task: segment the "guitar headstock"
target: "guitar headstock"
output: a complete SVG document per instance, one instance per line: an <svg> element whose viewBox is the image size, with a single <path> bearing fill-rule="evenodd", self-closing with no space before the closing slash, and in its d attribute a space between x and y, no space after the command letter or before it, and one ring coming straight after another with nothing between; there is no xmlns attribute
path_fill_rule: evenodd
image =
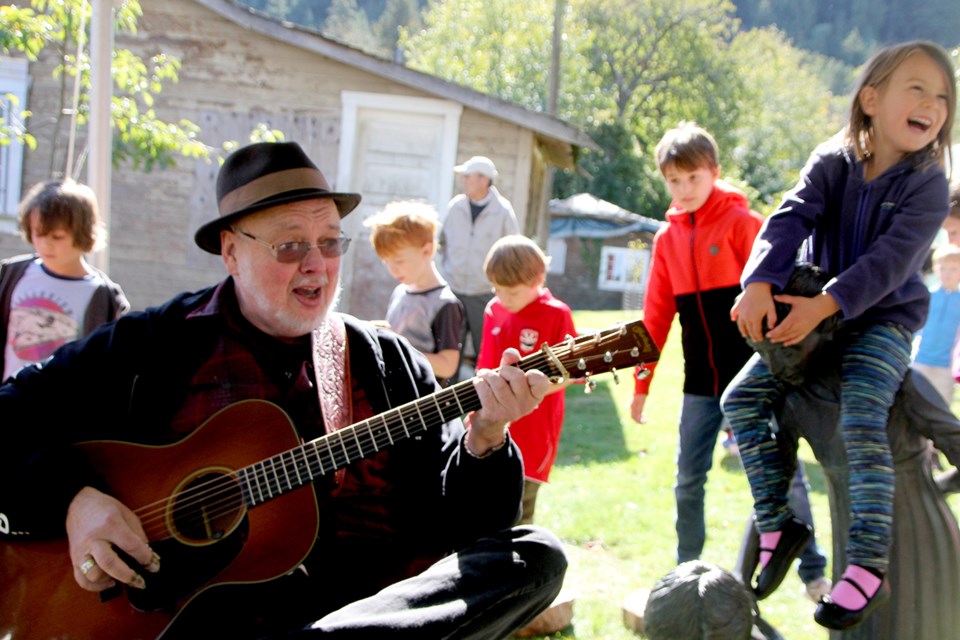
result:
<svg viewBox="0 0 960 640"><path fill-rule="evenodd" d="M659 359L660 352L640 319L628 323L618 324L606 329L572 338L550 346L544 345L538 353L526 357L517 365L525 369L537 368L553 379L578 379L637 365L642 365Z"/></svg>

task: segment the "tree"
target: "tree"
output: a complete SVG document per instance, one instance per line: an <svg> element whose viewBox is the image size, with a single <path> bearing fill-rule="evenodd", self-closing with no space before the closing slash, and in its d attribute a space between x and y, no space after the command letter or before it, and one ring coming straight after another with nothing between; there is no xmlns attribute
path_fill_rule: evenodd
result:
<svg viewBox="0 0 960 640"><path fill-rule="evenodd" d="M589 38L581 43L592 74L598 81L596 90L610 99L614 118L623 122L636 138L638 150L649 154L664 131L684 120L695 121L712 132L723 151L733 143L727 134L739 118L739 94L743 87L728 52L728 42L737 29L732 15L734 7L726 0L574 0L574 11L588 26ZM640 193L663 192L658 184L641 187Z"/></svg>
<svg viewBox="0 0 960 640"><path fill-rule="evenodd" d="M609 145L602 154L583 156L587 163L602 157L646 169L630 176L619 168L598 166L591 172L600 183L590 185L592 192L626 208L648 207L663 200L659 177L649 171L649 164L637 155L650 151L665 129L684 119L697 121L723 137L737 119L739 80L725 50L735 29L731 4L725 0L571 0L567 6L557 115L602 137ZM402 41L411 66L534 109L543 109L546 98L553 2L510 3L505 0L449 0L432 6L424 18L424 29ZM569 195L560 190L586 184L576 176L558 177L554 194ZM605 181L616 176L622 181L616 187Z"/></svg>
<svg viewBox="0 0 960 640"><path fill-rule="evenodd" d="M953 0L928 0L919 3L900 0L850 0L846 2L831 0L814 0L806 2L791 0L737 0L737 13L747 29L775 25L793 39L798 47L836 58L850 65L860 65L882 44L917 39L931 40L947 47L957 44L957 25L960 20L960 4Z"/></svg>
<svg viewBox="0 0 960 640"><path fill-rule="evenodd" d="M555 176L554 192L559 198L585 192L634 212L653 218L661 219L671 200L655 163L649 154L642 153L635 136L626 123L619 119L612 119L588 129L587 133L601 147L600 151L585 150L579 160L580 172L558 171Z"/></svg>
<svg viewBox="0 0 960 640"><path fill-rule="evenodd" d="M215 150L201 141L199 126L188 120L169 122L160 119L153 108L156 96L162 92L165 83L178 81L179 60L161 53L145 61L124 48L113 51L112 72L114 87L111 109L114 165L129 161L134 168L149 170L171 166L178 155L209 159ZM34 62L42 55L50 55L61 62L55 66L54 75L61 79L60 108L52 117L56 122L55 131L60 132L63 118L69 115L74 119L68 133L71 137L89 120L90 59L84 45L90 39L86 31L90 23L91 8L87 0L30 0L30 6L19 7L11 5L0 7L0 53L20 52ZM138 0L114 0L114 29L134 34L141 9ZM15 137L32 146L35 142L26 117L22 123L12 123L7 114L0 114L0 145ZM67 166L73 166L72 177L77 177L82 169L83 150L77 151L77 158L67 158L66 150L61 151L61 142L55 137L53 159L61 164L50 168L51 175L62 173ZM264 139L282 137L282 133L260 126L251 138Z"/></svg>
<svg viewBox="0 0 960 640"><path fill-rule="evenodd" d="M696 103L713 102L724 96L723 81L735 81L723 55L728 41L735 32L736 24L732 17L733 6L725 0L579 0L574 5L579 17L589 25L589 41L585 43L591 68L607 91L613 91L617 117L631 122L638 113L677 108L675 103L697 96ZM703 99L705 95L711 96L709 101Z"/></svg>
<svg viewBox="0 0 960 640"><path fill-rule="evenodd" d="M238 3L281 20L287 21L317 31L321 30L331 5L331 0L237 0Z"/></svg>
<svg viewBox="0 0 960 640"><path fill-rule="evenodd" d="M328 13L322 27L322 34L326 37L347 43L364 51L373 52L377 50L378 46L366 14L358 6L356 0L333 0Z"/></svg>
<svg viewBox="0 0 960 640"><path fill-rule="evenodd" d="M419 2L418 0L388 0L383 12L375 22L373 26L374 34L380 46L382 53L386 57L403 59L399 45L401 31L414 32L418 30L422 24Z"/></svg>
<svg viewBox="0 0 960 640"><path fill-rule="evenodd" d="M731 44L731 54L738 64L738 74L743 82L744 89L740 96L742 119L729 133L734 143L730 157L732 164L728 168L756 191L755 207L768 208L777 203L783 192L793 186L803 165L815 146L842 128L845 102L834 98L824 80L813 73L805 63L805 54L792 46L783 33L773 27L740 32Z"/></svg>
<svg viewBox="0 0 960 640"><path fill-rule="evenodd" d="M541 89L546 87L543 55L548 37L547 15L542 2L519 3L508 0L460 0L432 3L424 18L424 28L415 34L404 30L399 40L404 49L408 66L534 109L540 108L544 103Z"/></svg>
<svg viewBox="0 0 960 640"><path fill-rule="evenodd" d="M633 211L659 218L670 202L651 152L666 130L690 119L707 128L719 142L723 174L744 189L759 208L769 207L794 180L812 148L839 126L833 93L814 71L817 67L829 68L832 80L845 76L845 70L794 48L781 32L769 30L740 34L734 6L729 0L568 0L565 28L558 115L585 130L602 148L602 152L583 151L579 164L587 175L557 172L553 194L561 198L583 190ZM541 109L545 100L553 1L509 3L504 0L450 0L432 5L419 32L402 38L411 66L534 109Z"/></svg>

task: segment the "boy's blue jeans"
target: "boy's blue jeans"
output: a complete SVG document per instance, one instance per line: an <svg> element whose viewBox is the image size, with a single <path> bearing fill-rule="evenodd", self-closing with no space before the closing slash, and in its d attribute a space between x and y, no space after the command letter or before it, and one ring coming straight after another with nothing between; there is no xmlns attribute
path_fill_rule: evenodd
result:
<svg viewBox="0 0 960 640"><path fill-rule="evenodd" d="M720 431L725 426L719 397L684 394L680 413L675 494L677 508L676 529L678 538L677 557L679 563L700 558L706 539L706 529L704 511L705 488L708 472L712 469L714 451ZM801 554L799 573L802 580L808 582L824 575L827 559L812 538ZM802 466L799 466L790 493L790 505L796 515L812 525L812 516Z"/></svg>
<svg viewBox="0 0 960 640"><path fill-rule="evenodd" d="M721 411L719 398L684 393L679 422L679 432L675 494L677 510L676 529L678 540L677 563L698 559L702 552L706 538L704 508L705 488L708 473L713 465L713 454L724 418Z"/></svg>

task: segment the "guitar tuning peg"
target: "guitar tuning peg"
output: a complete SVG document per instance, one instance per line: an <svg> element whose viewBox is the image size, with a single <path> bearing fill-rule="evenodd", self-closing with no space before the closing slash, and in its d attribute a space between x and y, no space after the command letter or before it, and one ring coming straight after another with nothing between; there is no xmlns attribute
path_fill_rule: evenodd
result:
<svg viewBox="0 0 960 640"><path fill-rule="evenodd" d="M584 389L584 394L591 394L596 387L596 384L589 376L585 376Z"/></svg>
<svg viewBox="0 0 960 640"><path fill-rule="evenodd" d="M641 365L636 375L637 379L641 380L645 380L647 378L651 375L651 370Z"/></svg>

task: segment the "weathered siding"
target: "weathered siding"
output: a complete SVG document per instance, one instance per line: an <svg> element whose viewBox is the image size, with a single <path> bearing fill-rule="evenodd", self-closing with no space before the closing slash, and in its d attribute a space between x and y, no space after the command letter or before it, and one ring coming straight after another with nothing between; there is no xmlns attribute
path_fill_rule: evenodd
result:
<svg viewBox="0 0 960 640"><path fill-rule="evenodd" d="M436 97L242 27L189 0L144 3L137 35L117 35L116 44L146 58L162 51L181 59L180 83L167 85L154 106L159 116L170 121L190 119L202 127L201 139L216 148L226 140L242 141L259 121L284 132L287 139L301 143L335 188L337 184L342 90L426 97ZM146 174L123 167L113 173L109 272L124 288L136 309L159 303L180 291L198 288L222 279L224 272L219 257L204 254L193 244L193 233L200 224L216 216L215 183L217 164L183 158L173 168ZM463 111L457 157L459 162L476 154L491 156L500 171L497 186L514 204L522 225L532 201L529 195L533 135L528 129L469 108ZM31 66L30 106L36 122L55 113L60 88L51 75L51 56ZM50 176L53 130L49 127L36 129L40 147L25 156L24 188ZM0 256L12 255L29 248L11 234L0 234ZM436 179L455 181L454 193L460 190L452 169ZM62 143L56 152L62 157L65 147ZM382 271L370 277L384 277ZM350 285L362 287L362 280Z"/></svg>

